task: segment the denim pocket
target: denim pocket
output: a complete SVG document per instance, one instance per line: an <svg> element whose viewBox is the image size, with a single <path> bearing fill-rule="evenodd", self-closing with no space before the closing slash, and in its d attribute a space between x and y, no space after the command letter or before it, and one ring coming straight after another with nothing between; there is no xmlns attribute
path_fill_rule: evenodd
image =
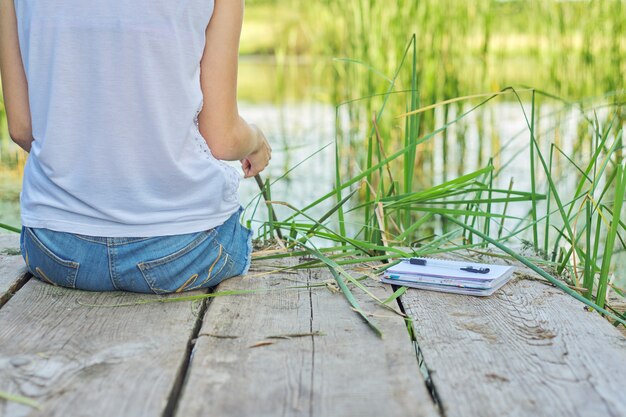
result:
<svg viewBox="0 0 626 417"><path fill-rule="evenodd" d="M154 293L159 294L187 291L194 289L215 286L224 279L232 275L233 260L215 238L217 233L213 229L201 233L193 240L182 248L172 253L162 257L136 264L144 278Z"/></svg>
<svg viewBox="0 0 626 417"><path fill-rule="evenodd" d="M64 245L61 241L46 245L37 235L34 229L25 226L23 233L22 242L23 250L23 254L27 267L34 277L42 281L51 284L64 287L75 288L76 279L79 267L79 263L69 260L64 259L54 252L59 252L53 247ZM48 240L52 243L52 239Z"/></svg>

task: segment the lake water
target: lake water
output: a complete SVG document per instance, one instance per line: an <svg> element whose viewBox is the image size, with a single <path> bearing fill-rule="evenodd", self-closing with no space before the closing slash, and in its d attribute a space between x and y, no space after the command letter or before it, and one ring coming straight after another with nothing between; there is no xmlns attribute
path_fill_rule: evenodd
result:
<svg viewBox="0 0 626 417"><path fill-rule="evenodd" d="M272 181L284 177L271 186L273 200L287 202L296 207L302 208L333 189L335 182L335 141L336 106L318 99L329 95L323 93L324 85L316 85L310 66L302 65L277 73L277 68L270 61L242 60L240 70L240 111L243 117L261 127L271 142L273 149L273 156L270 166L261 176ZM426 188L485 166L490 156L494 156L494 164L499 171L494 186L506 190L512 177L515 190L530 191L528 152L529 134L524 115L519 104L499 98L449 128L445 139L442 132L418 147L418 153L424 149L432 153L415 182ZM575 109L567 110L555 105L545 105L540 108L538 135L544 154L548 155L549 144L556 141L566 155L574 155L580 161L588 160L588 151L575 149L579 143L581 117ZM1 197L0 202L0 222L19 226L19 177L14 169L3 168L0 172ZM572 168L560 163L555 165L554 177L558 179L558 188L566 194L573 191L577 177L571 174ZM248 217L258 199L259 188L253 178L241 181L240 194L244 206L252 205ZM529 203L511 203L506 213L522 218L527 216ZM359 214L355 213L347 218L349 231L356 232L362 226ZM315 218L322 216L334 203L333 198L308 213ZM340 155L342 166L352 166L357 171L343 174L347 176L358 171L358 165L348 159L355 158L354 154ZM346 131L350 124L346 108L342 107L339 112L340 124ZM266 218L265 206L261 203L255 217L254 229ZM283 219L294 213L287 207L275 206L279 219ZM435 112L435 126L444 125L444 112L440 109ZM537 176L539 193L546 191L545 175ZM357 139L366 137L368 126L363 124L360 132L354 135ZM448 120L453 119L459 107L449 108ZM441 224L435 224L433 232L441 232ZM502 206L495 203L494 211L502 210ZM506 227L514 227L513 221L507 220ZM606 110L599 110L599 118L606 114ZM5 155L12 150L4 146L3 151ZM526 111L530 111L529 104L524 104ZM539 213L544 202L539 202ZM446 164L442 163L445 152Z"/></svg>

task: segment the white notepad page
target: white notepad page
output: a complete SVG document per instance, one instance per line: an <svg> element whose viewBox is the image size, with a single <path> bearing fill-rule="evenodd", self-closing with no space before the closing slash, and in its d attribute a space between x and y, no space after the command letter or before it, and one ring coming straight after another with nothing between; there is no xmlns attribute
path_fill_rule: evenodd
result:
<svg viewBox="0 0 626 417"><path fill-rule="evenodd" d="M510 274L515 267L504 265L498 265L477 263L469 261L453 261L429 258L418 258L427 260L425 266L411 264L408 260L402 262L387 269L385 274L395 274L404 275L411 274L424 276L443 277L447 277L469 279L494 280ZM471 267L478 268L489 268L489 272L484 274L464 271L459 268Z"/></svg>

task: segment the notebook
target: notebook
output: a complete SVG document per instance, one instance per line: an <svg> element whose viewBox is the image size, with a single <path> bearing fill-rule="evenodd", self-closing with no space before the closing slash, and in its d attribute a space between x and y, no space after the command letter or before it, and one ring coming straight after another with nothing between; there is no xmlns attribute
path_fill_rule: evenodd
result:
<svg viewBox="0 0 626 417"><path fill-rule="evenodd" d="M488 296L492 294L508 282L512 276L514 266L476 263L464 261L453 261L429 258L412 258L403 260L399 263L387 269L380 281L390 284L428 290L479 296Z"/></svg>

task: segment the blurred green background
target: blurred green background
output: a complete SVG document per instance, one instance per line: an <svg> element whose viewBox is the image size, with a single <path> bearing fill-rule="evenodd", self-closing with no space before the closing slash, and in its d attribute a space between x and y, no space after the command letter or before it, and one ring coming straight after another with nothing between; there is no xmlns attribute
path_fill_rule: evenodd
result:
<svg viewBox="0 0 626 417"><path fill-rule="evenodd" d="M559 1L363 0L248 0L241 43L239 94L244 115L262 125L278 149L269 176L280 176L292 165L341 134L344 139L339 147L351 156L343 170L346 176L352 175L364 158L359 140L373 111L380 108L382 100L373 99L356 106L342 106L342 123L336 124L335 106L348 100L384 93L401 62L407 46L414 34L419 104L426 105L461 96L498 90L506 86L532 86L571 101L602 99L615 103L624 99L624 74L626 70L626 2L617 0L597 1ZM19 224L18 203L21 171L26 156L9 141L3 107L0 102L0 222ZM485 110L485 115L466 126L460 126L455 138L445 138L451 147L466 149L464 130L478 129L478 138L489 143L477 143L477 164L481 163L500 149L502 132L512 123L504 105ZM401 125L392 119L407 108L406 98L391 101L387 123L380 123L387 151L391 151L401 134ZM437 178L434 168L445 155L428 144L422 151L421 165L424 178ZM462 108L451 106L442 113L425 113L419 128L421 133L431 131L438 122L445 121ZM403 65L394 87L395 92L411 89L411 61ZM284 190L297 205L309 198L307 187L293 187L287 182ZM446 162L455 172L470 168L463 159L453 161L446 157ZM321 172L319 177L330 185L335 180L332 173ZM583 144L588 135L573 135L570 140ZM255 187L244 184L242 194L253 193ZM307 180L292 174L293 182Z"/></svg>

